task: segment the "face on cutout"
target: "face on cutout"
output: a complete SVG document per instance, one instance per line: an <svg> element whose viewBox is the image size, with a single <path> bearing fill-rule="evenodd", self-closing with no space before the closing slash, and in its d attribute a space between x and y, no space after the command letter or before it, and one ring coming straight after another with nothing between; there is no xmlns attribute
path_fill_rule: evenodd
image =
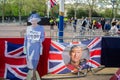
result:
<svg viewBox="0 0 120 80"><path fill-rule="evenodd" d="M70 57L72 62L79 62L82 56L82 48L79 46L75 46L77 47L73 47L70 52Z"/></svg>
<svg viewBox="0 0 120 80"><path fill-rule="evenodd" d="M31 24L37 24L38 22L38 20L36 19L32 19L31 22Z"/></svg>

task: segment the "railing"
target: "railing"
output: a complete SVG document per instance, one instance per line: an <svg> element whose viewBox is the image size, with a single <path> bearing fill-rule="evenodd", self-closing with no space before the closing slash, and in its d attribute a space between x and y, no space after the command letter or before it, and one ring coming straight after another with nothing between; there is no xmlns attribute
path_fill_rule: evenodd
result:
<svg viewBox="0 0 120 80"><path fill-rule="evenodd" d="M100 32L96 31L92 32L90 31L86 31L84 35L81 35L79 31L75 32L74 32L71 30L64 30L64 36L62 37L63 36L59 37L61 36L58 37L58 30L51 30L47 29L46 31L45 29L45 37L48 37L55 41L58 41L58 39L63 39L65 43L66 42L76 41L74 40L80 41L86 39L91 39L95 37L102 36L103 36L103 32L99 31ZM24 37L25 33L25 29L21 29L23 30L0 30L0 37Z"/></svg>
<svg viewBox="0 0 120 80"><path fill-rule="evenodd" d="M58 41L58 39L63 39L65 43L66 42L77 41L80 41L86 39L90 39L100 36L104 36L104 32L103 34L102 30L89 30L84 32L86 33L82 34L81 34L80 30L77 30L77 32L73 32L73 30L66 30L68 29L64 30L64 36L62 37L63 36L59 37L61 36L58 37L58 30L46 30L47 34L46 33L46 37L51 37L52 40Z"/></svg>
<svg viewBox="0 0 120 80"><path fill-rule="evenodd" d="M66 42L79 41L88 39L92 39L96 37L105 36L105 32L104 32L100 29L94 29L96 30L91 29L87 29L83 32L85 33L81 33L84 31L81 31L79 26L77 26L77 30L75 33L72 26L68 25L64 30L64 36L62 37L58 36L58 31L57 26L54 26L54 30L52 30L51 31L50 26L44 26L45 28L45 37L48 37L55 41L58 41L58 39L63 39L65 43ZM2 26L0 30L0 37L14 37L12 38L17 37L24 37L26 29L26 26L22 26L21 28L21 26L17 26L17 29L13 29L15 28L11 26L11 28L9 29L1 29L4 27ZM114 36L113 34L112 36Z"/></svg>
<svg viewBox="0 0 120 80"><path fill-rule="evenodd" d="M14 37L12 38L19 37L23 37L24 34L23 31L17 30L0 30L0 37L2 37L7 38L5 37L9 38Z"/></svg>

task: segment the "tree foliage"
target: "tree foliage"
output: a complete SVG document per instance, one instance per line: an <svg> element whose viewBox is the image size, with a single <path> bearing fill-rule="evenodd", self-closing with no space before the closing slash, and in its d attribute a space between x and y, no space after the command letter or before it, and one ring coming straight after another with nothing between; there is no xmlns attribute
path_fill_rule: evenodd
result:
<svg viewBox="0 0 120 80"><path fill-rule="evenodd" d="M75 3L69 6L67 5L65 5L69 7L70 8L65 8L67 11L67 16L69 17L73 17L75 14L75 8L76 10L76 16L79 18L83 16L90 16L88 17L98 16L111 17L112 15L112 4L111 0L71 0L75 2ZM23 16L28 16L31 12L31 11L35 10L36 11L42 16L46 16L47 14L47 8L46 1L49 1L47 0L0 0L0 16L19 16L20 13ZM59 5L58 5L54 7L50 10L50 16L55 17L57 17L59 13ZM116 13L119 13L120 7L120 0L116 0L115 5L115 13L116 17L120 15ZM110 8L106 8L107 5L111 6Z"/></svg>
<svg viewBox="0 0 120 80"><path fill-rule="evenodd" d="M89 13L88 14L89 10L88 9L78 8L76 12L77 12L76 18L77 16L77 18L88 17ZM74 8L70 8L69 10L68 8L67 16L68 14L68 18L74 17L75 11L74 13ZM100 17L101 15L97 12L94 10L92 13L92 17Z"/></svg>
<svg viewBox="0 0 120 80"><path fill-rule="evenodd" d="M2 16L3 8L4 10L4 15L7 16L11 16L9 15L15 16L19 16L19 12L20 12L22 16L26 16L30 14L31 11L35 10L39 13L41 13L41 17L42 16L46 15L46 0L41 0L43 1L39 0L1 0L0 3L1 1L0 5L1 9L1 13L0 16Z"/></svg>
<svg viewBox="0 0 120 80"><path fill-rule="evenodd" d="M50 17L55 17L56 19L59 15L59 5L58 5L54 6L54 7L50 9Z"/></svg>

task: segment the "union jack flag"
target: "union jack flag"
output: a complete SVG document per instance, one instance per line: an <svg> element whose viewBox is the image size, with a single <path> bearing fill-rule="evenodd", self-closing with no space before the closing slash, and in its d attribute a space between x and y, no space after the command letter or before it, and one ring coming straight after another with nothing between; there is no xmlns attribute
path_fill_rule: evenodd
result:
<svg viewBox="0 0 120 80"><path fill-rule="evenodd" d="M74 44L76 45L77 44L82 44L80 43L87 45L88 48L90 52L89 51L90 57L90 58L87 63L87 66L89 66L93 68L96 68L100 66L101 48L101 37L96 37L96 38L89 40L82 41L77 43L76 42L74 43L60 43L53 41L51 41L50 51L49 54L48 65L48 69L49 73L56 74L63 74L71 72L71 70L67 68L63 60L62 54L66 46Z"/></svg>
<svg viewBox="0 0 120 80"><path fill-rule="evenodd" d="M51 41L50 52L49 53L48 66L48 72L52 73L53 74L62 74L67 73L72 71L70 70L66 67L62 57L63 50L65 49L65 46L57 42L53 41Z"/></svg>
<svg viewBox="0 0 120 80"><path fill-rule="evenodd" d="M111 80L120 80L120 67L115 74L109 79Z"/></svg>
<svg viewBox="0 0 120 80"><path fill-rule="evenodd" d="M13 80L22 80L26 79L28 70L26 63L26 57L24 53L23 52L23 44L14 44L10 42L6 41L5 41L1 43L0 44L0 50L1 48L0 54L1 52L0 57L0 77L3 78Z"/></svg>
<svg viewBox="0 0 120 80"><path fill-rule="evenodd" d="M94 68L98 68L101 64L100 65L101 61L100 63L101 53L101 37L97 37L91 40L83 41L82 43L87 45L87 46L89 50L90 55L90 59L89 59L87 64L91 67Z"/></svg>
<svg viewBox="0 0 120 80"><path fill-rule="evenodd" d="M57 6L57 4L56 0L50 0L50 4L51 8L55 6L56 4Z"/></svg>

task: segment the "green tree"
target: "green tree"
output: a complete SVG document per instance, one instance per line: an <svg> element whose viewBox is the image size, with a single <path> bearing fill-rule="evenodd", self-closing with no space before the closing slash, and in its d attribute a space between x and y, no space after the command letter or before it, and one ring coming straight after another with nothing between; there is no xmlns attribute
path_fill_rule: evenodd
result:
<svg viewBox="0 0 120 80"><path fill-rule="evenodd" d="M59 5L55 5L54 7L50 9L50 17L56 17L57 18L59 14Z"/></svg>
<svg viewBox="0 0 120 80"><path fill-rule="evenodd" d="M74 8L69 8L71 9L68 9L67 13L67 17L70 18L74 17Z"/></svg>
<svg viewBox="0 0 120 80"><path fill-rule="evenodd" d="M42 16L46 15L46 0L41 0L43 1L39 0L1 0L0 3L0 7L2 10L2 12L4 12L4 15L9 15L7 16L11 15L18 16L19 14L19 9L21 9L21 14L22 16L26 16L29 15L30 12L34 10L35 10L39 13L41 13L41 17ZM5 11L3 11L4 9Z"/></svg>
<svg viewBox="0 0 120 80"><path fill-rule="evenodd" d="M3 23L4 21L4 17L7 16L19 16L20 19L21 17L22 16L28 16L31 12L32 11L34 10L38 12L41 16L45 16L46 14L46 7L47 9L46 4L46 0L41 0L43 1L39 0L0 0L0 11L1 9L0 13L1 11L0 16L2 16Z"/></svg>
<svg viewBox="0 0 120 80"><path fill-rule="evenodd" d="M77 10L77 18L87 17L88 15L88 10L80 8L78 9Z"/></svg>
<svg viewBox="0 0 120 80"><path fill-rule="evenodd" d="M112 19L112 14L111 16L112 12L112 10L108 8L106 8L103 14L104 14L104 17L111 17Z"/></svg>

